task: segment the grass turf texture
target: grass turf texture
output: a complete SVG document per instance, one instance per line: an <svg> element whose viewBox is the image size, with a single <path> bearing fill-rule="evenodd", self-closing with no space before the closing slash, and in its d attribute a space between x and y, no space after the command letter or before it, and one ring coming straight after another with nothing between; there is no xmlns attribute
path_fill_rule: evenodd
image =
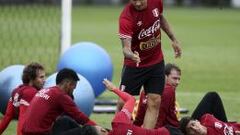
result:
<svg viewBox="0 0 240 135"><path fill-rule="evenodd" d="M240 22L240 14L239 10L227 9L187 8L170 8L166 7L164 14L170 23L172 25L178 39L181 43L183 51L183 55L181 59L174 59L172 49L170 43L165 34L163 34L162 43L163 41L163 49L165 56L165 61L177 63L182 68L182 76L181 83L177 91L177 99L181 106L190 109L189 115L190 114L202 97L207 91L214 90L220 93L225 107L227 115L230 120L235 120L240 121L239 109L240 103L239 94L240 82L240 69L239 52L240 48L239 44L240 28L239 26ZM100 45L108 51L112 59L114 66L114 75L113 82L118 85L122 66L122 55L120 42L117 36L118 28L118 17L121 11L122 7L95 7L75 6L73 9L73 24L72 43L83 41L91 41ZM97 121L101 126L110 127L110 123L113 115L109 114L92 114L91 118ZM9 135L15 135L15 130L16 122L11 122L10 126L4 134ZM98 99L114 99L117 97L109 92L104 92ZM48 66L55 67L55 65L45 65Z"/></svg>

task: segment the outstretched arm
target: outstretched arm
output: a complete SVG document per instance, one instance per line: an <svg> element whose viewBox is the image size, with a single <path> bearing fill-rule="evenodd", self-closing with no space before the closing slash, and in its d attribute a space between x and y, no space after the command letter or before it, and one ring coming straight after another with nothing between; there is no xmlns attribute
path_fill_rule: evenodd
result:
<svg viewBox="0 0 240 135"><path fill-rule="evenodd" d="M104 79L103 82L108 90L112 91L113 92L119 96L125 103L122 109L122 110L124 109L128 110L129 113L132 113L134 108L135 100L135 98L131 95L118 89L113 83L106 79Z"/></svg>
<svg viewBox="0 0 240 135"><path fill-rule="evenodd" d="M168 22L164 16L162 14L161 16L161 28L168 36L171 40L172 41L172 45L175 55L176 58L181 57L182 51L180 45L180 44L176 38Z"/></svg>
<svg viewBox="0 0 240 135"><path fill-rule="evenodd" d="M135 62L136 62L136 66L138 67L140 62L141 62L139 55L140 54L136 51L133 52L131 49L131 38L121 38L122 44L122 48L123 46L122 50L123 50L124 57L132 60Z"/></svg>
<svg viewBox="0 0 240 135"><path fill-rule="evenodd" d="M0 133L1 135L8 126L10 122L14 116L15 113L13 103L12 105L12 101L9 101L7 107L6 113L5 114L0 122Z"/></svg>

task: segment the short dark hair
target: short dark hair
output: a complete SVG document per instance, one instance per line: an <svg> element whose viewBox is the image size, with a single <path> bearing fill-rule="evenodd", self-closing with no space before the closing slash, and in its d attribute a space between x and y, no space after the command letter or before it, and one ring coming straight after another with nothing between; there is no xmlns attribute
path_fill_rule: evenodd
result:
<svg viewBox="0 0 240 135"><path fill-rule="evenodd" d="M168 76L171 72L173 69L177 71L181 74L181 69L176 65L171 63L167 63L165 66L165 75L167 75Z"/></svg>
<svg viewBox="0 0 240 135"><path fill-rule="evenodd" d="M180 129L182 132L182 133L186 134L186 128L188 124L191 120L192 120L194 119L188 116L185 116L187 117L183 117L180 121L179 123L180 125Z"/></svg>
<svg viewBox="0 0 240 135"><path fill-rule="evenodd" d="M56 83L57 85L61 83L65 80L78 81L80 80L77 74L74 70L67 68L65 68L61 70L57 73L56 79Z"/></svg>
<svg viewBox="0 0 240 135"><path fill-rule="evenodd" d="M98 134L95 127L94 126L86 125L82 127L82 131L81 131L80 135L98 135Z"/></svg>
<svg viewBox="0 0 240 135"><path fill-rule="evenodd" d="M25 66L24 71L23 69L22 80L24 84L27 84L32 80L36 79L38 71L40 70L44 70L44 67L40 64L36 62L33 62Z"/></svg>
<svg viewBox="0 0 240 135"><path fill-rule="evenodd" d="M179 128L169 125L165 125L165 128L167 128L170 134L171 135L184 135Z"/></svg>

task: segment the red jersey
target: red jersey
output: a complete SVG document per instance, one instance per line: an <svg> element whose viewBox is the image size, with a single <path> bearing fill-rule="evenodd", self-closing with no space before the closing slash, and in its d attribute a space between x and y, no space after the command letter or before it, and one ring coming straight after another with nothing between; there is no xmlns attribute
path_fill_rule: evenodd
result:
<svg viewBox="0 0 240 135"><path fill-rule="evenodd" d="M133 52L136 51L138 52L141 60L141 63L139 63L139 67L145 67L153 65L159 63L163 60L163 54L161 48L161 42L160 19L160 15L161 15L163 11L163 7L162 0L147 0L147 8L141 11L136 10L132 4L130 3L125 7L120 16L119 21L119 35L121 39L124 38L131 38L132 40L131 45L131 49ZM125 58L124 60L124 64L128 66L135 67L136 67L136 63L130 59Z"/></svg>
<svg viewBox="0 0 240 135"><path fill-rule="evenodd" d="M177 118L176 100L175 95L175 90L170 84L166 84L161 98L161 102L160 106L158 119L156 125L155 129L156 128L162 127L166 125L170 125L174 127L179 127L179 122ZM140 126L144 123L143 122L147 107L147 98L143 91L140 96L139 106L138 109L137 114L135 119L134 124Z"/></svg>
<svg viewBox="0 0 240 135"><path fill-rule="evenodd" d="M200 123L206 127L207 127L207 135L236 135L235 131L240 131L240 124L234 123L229 123L223 122L215 118L213 115L209 114L206 114L202 116L200 120Z"/></svg>
<svg viewBox="0 0 240 135"><path fill-rule="evenodd" d="M23 123L25 118L24 118L26 110L28 107L32 99L37 92L37 91L34 87L26 85L21 85L14 89L13 91L10 98L8 103L6 112L0 124L0 134L4 133L3 132L7 127L10 121L16 116L18 116L17 134L18 135L22 135L22 131L21 133Z"/></svg>
<svg viewBox="0 0 240 135"><path fill-rule="evenodd" d="M117 113L112 123L112 131L108 134L111 135L170 135L169 131L164 127L156 129L147 129L133 125L130 118L128 114L131 114L126 112L121 111Z"/></svg>
<svg viewBox="0 0 240 135"><path fill-rule="evenodd" d="M40 90L35 96L32 101L26 113L26 119L23 126L23 134L43 135L49 133L51 129L53 124L57 117L64 113L68 114L70 116L80 124L84 124L95 125L95 122L91 121L86 115L81 112L80 111L69 95L68 95L63 91L58 88L60 87L54 86L56 87L52 87L45 89Z"/></svg>

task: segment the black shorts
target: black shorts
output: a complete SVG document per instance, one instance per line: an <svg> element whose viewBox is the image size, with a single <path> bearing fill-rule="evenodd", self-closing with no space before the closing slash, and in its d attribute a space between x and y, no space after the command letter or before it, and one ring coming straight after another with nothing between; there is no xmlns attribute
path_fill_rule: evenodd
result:
<svg viewBox="0 0 240 135"><path fill-rule="evenodd" d="M163 61L159 63L149 67L145 67L139 68L124 66L122 72L122 77L120 85L120 89L132 95L139 95L142 85L146 93L152 93L161 95L163 91L165 83L164 66L164 61Z"/></svg>

